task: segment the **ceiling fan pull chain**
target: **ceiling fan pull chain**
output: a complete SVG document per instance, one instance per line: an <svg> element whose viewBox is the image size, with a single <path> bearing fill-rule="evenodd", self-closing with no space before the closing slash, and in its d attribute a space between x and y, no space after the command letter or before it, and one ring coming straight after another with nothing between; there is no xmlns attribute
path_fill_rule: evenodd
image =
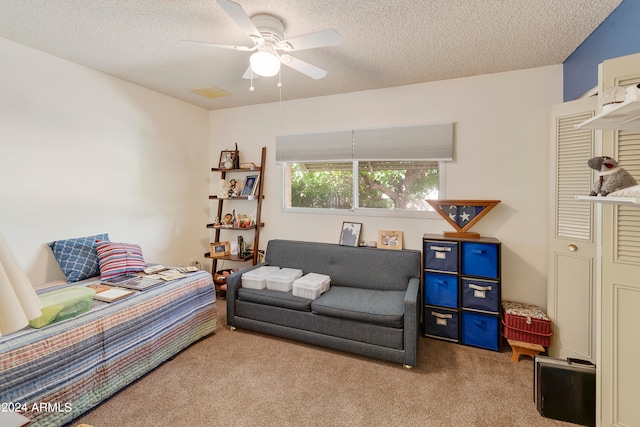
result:
<svg viewBox="0 0 640 427"><path fill-rule="evenodd" d="M250 84L249 91L252 92L256 89L254 88L253 83L253 71L251 68L250 75Z"/></svg>
<svg viewBox="0 0 640 427"><path fill-rule="evenodd" d="M279 105L280 133L282 133L282 93L281 74L281 70L278 75L279 79L278 85L277 86L279 89L279 101L278 105Z"/></svg>

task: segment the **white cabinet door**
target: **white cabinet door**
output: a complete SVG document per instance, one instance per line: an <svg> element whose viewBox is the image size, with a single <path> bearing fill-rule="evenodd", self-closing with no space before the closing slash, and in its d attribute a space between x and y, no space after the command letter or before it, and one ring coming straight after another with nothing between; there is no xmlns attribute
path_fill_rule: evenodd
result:
<svg viewBox="0 0 640 427"><path fill-rule="evenodd" d="M594 175L587 165L587 160L595 155L595 130L576 130L574 126L594 116L596 111L597 99L592 97L554 106L551 113L551 134L550 164L552 169L550 210L549 263L547 302L547 313L552 321L553 331L549 353L552 357L566 358L571 357L595 362L596 348L596 264L597 247L594 226L594 212L596 208L590 203L576 200L575 195L588 195Z"/></svg>
<svg viewBox="0 0 640 427"><path fill-rule="evenodd" d="M601 353L598 367L599 385L598 402L601 410L600 419L602 426L640 426L640 207L602 205L602 230ZM616 158L620 164L640 181L640 131L602 131L603 154ZM600 91L613 86L626 86L640 83L640 53L603 62L600 71Z"/></svg>

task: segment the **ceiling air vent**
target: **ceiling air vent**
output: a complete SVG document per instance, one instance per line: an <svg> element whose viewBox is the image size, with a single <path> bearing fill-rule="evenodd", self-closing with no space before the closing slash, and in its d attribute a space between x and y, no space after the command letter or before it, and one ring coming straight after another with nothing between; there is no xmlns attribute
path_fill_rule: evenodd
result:
<svg viewBox="0 0 640 427"><path fill-rule="evenodd" d="M189 90L203 96L211 99L216 98L229 96L230 94L218 88L212 86L210 87L193 88Z"/></svg>

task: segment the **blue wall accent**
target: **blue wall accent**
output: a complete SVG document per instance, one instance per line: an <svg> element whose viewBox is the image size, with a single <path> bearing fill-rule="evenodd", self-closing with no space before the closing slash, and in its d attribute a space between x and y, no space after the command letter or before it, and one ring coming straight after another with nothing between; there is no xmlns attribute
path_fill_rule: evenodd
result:
<svg viewBox="0 0 640 427"><path fill-rule="evenodd" d="M640 0L624 0L563 63L563 97L565 102L575 100L598 84L598 65L605 60L640 52Z"/></svg>

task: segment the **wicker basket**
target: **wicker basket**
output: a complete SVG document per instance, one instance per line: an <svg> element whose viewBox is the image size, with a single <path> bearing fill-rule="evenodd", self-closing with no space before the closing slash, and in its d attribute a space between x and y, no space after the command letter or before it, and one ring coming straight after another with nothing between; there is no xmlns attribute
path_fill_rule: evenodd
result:
<svg viewBox="0 0 640 427"><path fill-rule="evenodd" d="M541 345L547 347L550 345L550 338L552 334L550 320L540 308L534 305L506 301L502 301L504 313L502 322L504 326L503 334L505 338L528 343Z"/></svg>

